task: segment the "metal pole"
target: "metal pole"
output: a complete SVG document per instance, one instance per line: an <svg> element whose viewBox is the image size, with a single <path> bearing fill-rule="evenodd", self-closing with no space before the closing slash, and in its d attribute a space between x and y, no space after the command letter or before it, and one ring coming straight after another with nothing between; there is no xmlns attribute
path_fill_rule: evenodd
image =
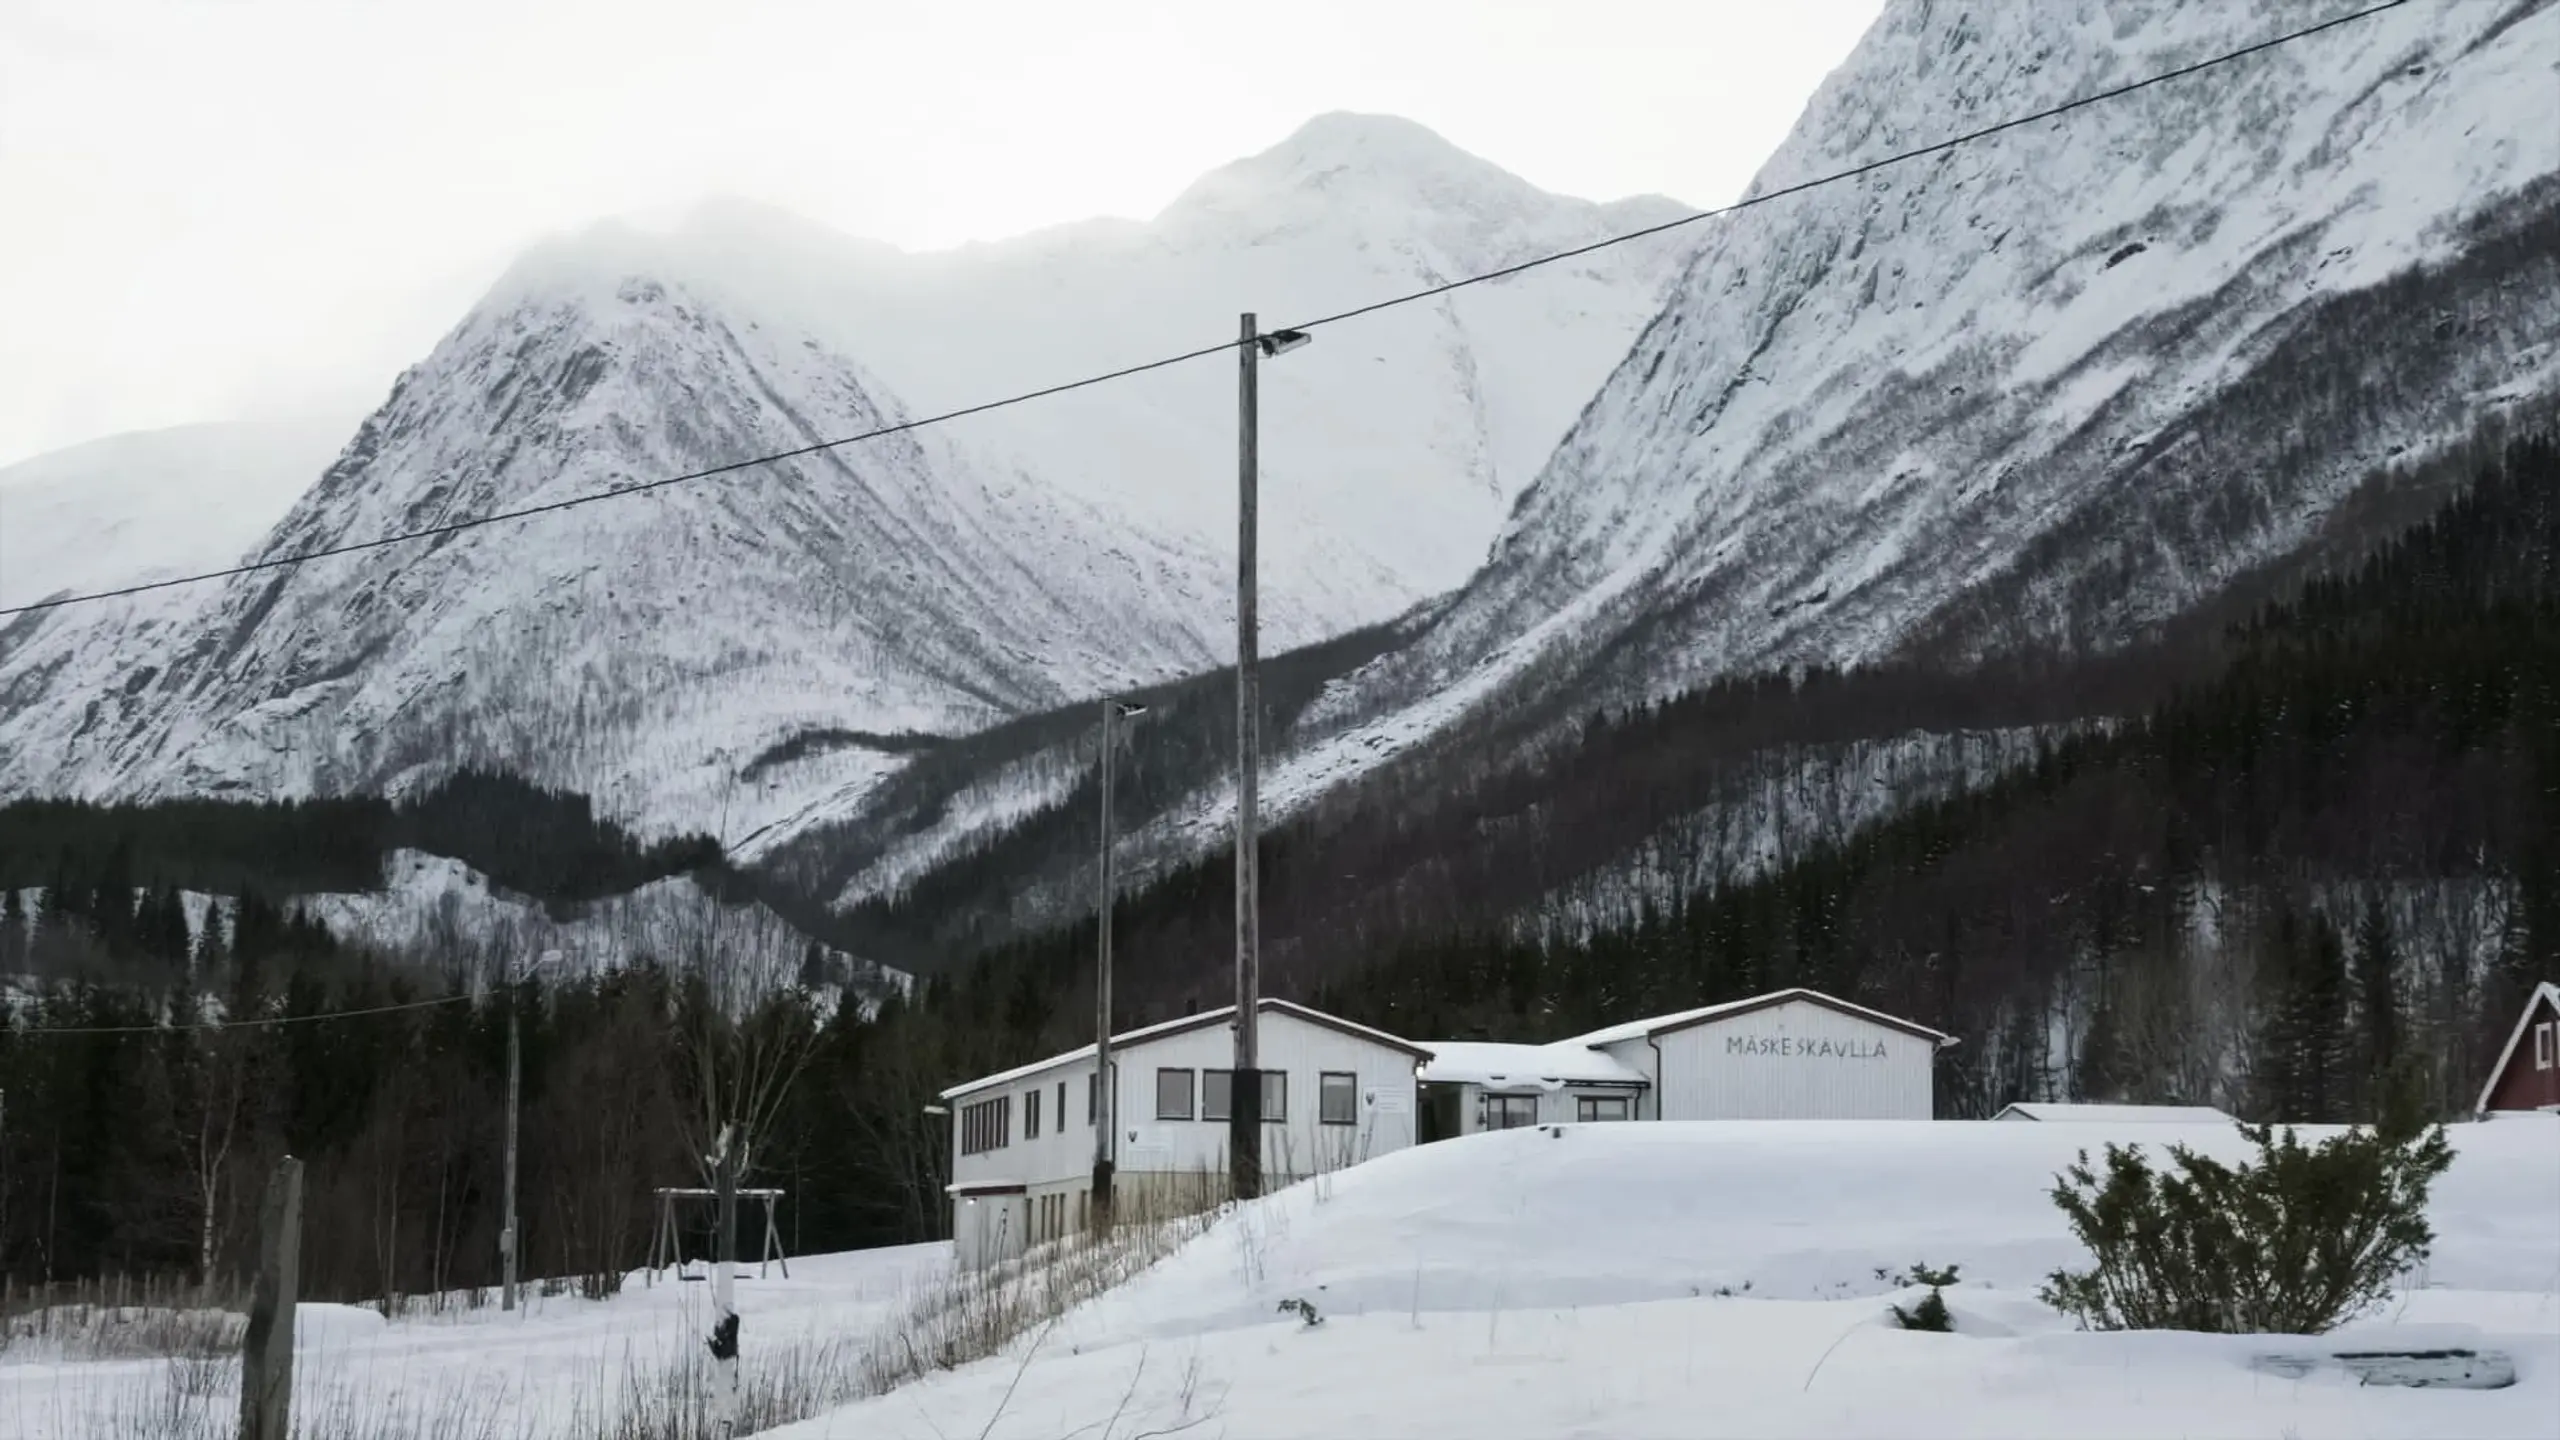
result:
<svg viewBox="0 0 2560 1440"><path fill-rule="evenodd" d="M1258 525L1258 327L1254 313L1241 315L1239 362L1239 558L1237 617L1238 782L1236 847L1236 1003L1233 1069L1230 1086L1230 1136L1231 1194L1240 1201L1261 1193L1258 1034L1258 665L1257 531Z"/></svg>
<svg viewBox="0 0 2560 1440"><path fill-rule="evenodd" d="M1113 1199L1112 1139L1116 1120L1111 1102L1111 1045L1113 978L1112 932L1115 894L1114 871L1113 796L1116 700L1106 698L1103 704L1100 771L1101 817L1096 1020L1096 1070L1092 1097L1094 1152L1089 1216L1094 1230L1107 1230Z"/></svg>
<svg viewBox="0 0 2560 1440"><path fill-rule="evenodd" d="M502 1267L502 1312L516 1310L519 1272L517 1223L518 1147L520 1092L520 1011L521 989L510 958L508 1033L508 1079L505 1133L503 1218L500 1240Z"/></svg>

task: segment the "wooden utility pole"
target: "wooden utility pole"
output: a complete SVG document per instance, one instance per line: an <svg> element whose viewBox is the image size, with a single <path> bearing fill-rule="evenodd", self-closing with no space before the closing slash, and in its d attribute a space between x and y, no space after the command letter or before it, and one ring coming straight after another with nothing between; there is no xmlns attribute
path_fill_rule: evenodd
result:
<svg viewBox="0 0 2560 1440"><path fill-rule="evenodd" d="M1229 1095L1231 1194L1240 1201L1261 1194L1261 1090L1258 1067L1258 708L1258 361L1261 343L1255 314L1243 313L1239 349L1239 537L1237 679L1238 780L1235 845L1236 917L1234 1052Z"/></svg>
<svg viewBox="0 0 2560 1440"><path fill-rule="evenodd" d="M521 980L513 974L514 966L510 957L508 1009L508 1073L504 1147L504 1197L500 1242L502 1266L502 1312L516 1310L519 1274L517 1205L520 1086L520 1024Z"/></svg>
<svg viewBox="0 0 2560 1440"><path fill-rule="evenodd" d="M1113 1199L1113 1132L1117 1121L1111 1104L1112 952L1113 911L1115 907L1113 801L1115 730L1119 701L1106 697L1102 709L1100 775L1101 830L1099 868L1096 1022L1096 1070L1091 1101L1095 1148L1090 1186L1089 1219L1095 1232L1108 1230Z"/></svg>
<svg viewBox="0 0 2560 1440"><path fill-rule="evenodd" d="M279 1162L270 1180L262 1208L260 1259L243 1346L239 1440L289 1440L301 1217L302 1162L288 1155Z"/></svg>
<svg viewBox="0 0 2560 1440"><path fill-rule="evenodd" d="M722 1129L715 1158L716 1254L714 1269L714 1329L707 1345L714 1361L713 1428L714 1440L728 1440L737 1433L740 1400L739 1321L735 1299L737 1179L740 1166L740 1139L734 1125Z"/></svg>

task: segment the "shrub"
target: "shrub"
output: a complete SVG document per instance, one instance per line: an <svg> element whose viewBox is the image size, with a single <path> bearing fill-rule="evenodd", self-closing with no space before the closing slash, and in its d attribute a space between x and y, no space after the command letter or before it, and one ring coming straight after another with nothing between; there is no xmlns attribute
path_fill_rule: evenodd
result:
<svg viewBox="0 0 2560 1440"><path fill-rule="evenodd" d="M2053 1273L2041 1298L2093 1329L2162 1329L2225 1333L2322 1334L2388 1297L2394 1279L2427 1257L2433 1237L2424 1212L2430 1185L2451 1163L2451 1147L2441 1127L2424 1123L2412 1095L2395 1100L2381 1122L2305 1147L2290 1127L2240 1126L2258 1152L2255 1162L2229 1167L2176 1144L2167 1148L2176 1170L2156 1172L2140 1152L2109 1144L2102 1179L2084 1151L2057 1182L2052 1196L2096 1261L2095 1269Z"/></svg>
<svg viewBox="0 0 2560 1440"><path fill-rule="evenodd" d="M1953 1319L1943 1297L1943 1288L1957 1283L1959 1266L1936 1268L1923 1264L1915 1264L1907 1275L1900 1277L1902 1284L1929 1286L1928 1293L1908 1311L1898 1304L1889 1307L1898 1324L1905 1330L1944 1333L1953 1331Z"/></svg>

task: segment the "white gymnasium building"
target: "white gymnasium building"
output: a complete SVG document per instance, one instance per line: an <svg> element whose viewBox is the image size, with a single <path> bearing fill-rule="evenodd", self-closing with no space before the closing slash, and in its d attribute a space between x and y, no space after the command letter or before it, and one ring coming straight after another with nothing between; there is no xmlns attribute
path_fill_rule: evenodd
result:
<svg viewBox="0 0 2560 1440"><path fill-rule="evenodd" d="M1421 1045L1282 1000L1262 1000L1258 1011L1264 1080L1264 1173L1273 1188L1423 1142L1521 1126L1630 1120L1932 1119L1935 1052L1956 1042L1938 1031L1810 990L1795 989L1615 1026L1545 1046L1461 1041ZM951 1118L953 1231L958 1264L976 1269L1087 1225L1096 1123L1114 1124L1115 1202L1142 1209L1153 1191L1198 1204L1224 1193L1235 1007L1228 1006L1114 1036L1110 1094L1097 1095L1093 1045L942 1091Z"/></svg>
<svg viewBox="0 0 2560 1440"><path fill-rule="evenodd" d="M1934 1113L1934 1055L1956 1041L1939 1031L1800 987L1619 1025L1551 1044L1426 1043L1434 1058L1422 1068L1423 1139L1434 1140L1518 1126L1620 1120L1726 1120L1931 1119Z"/></svg>
<svg viewBox="0 0 2560 1440"><path fill-rule="evenodd" d="M1095 1047L1090 1046L945 1090L953 1136L953 1232L959 1265L972 1269L1084 1227L1088 1216L1096 1124L1105 1113L1116 1118L1114 1199L1119 1204L1143 1206L1149 1189L1195 1186L1214 1194L1225 1186L1235 1008L1231 1005L1114 1036L1109 1107L1097 1105ZM1265 998L1256 1010L1264 1090L1264 1173L1273 1187L1414 1144L1416 1136L1416 1070L1430 1052L1404 1040L1288 1002Z"/></svg>

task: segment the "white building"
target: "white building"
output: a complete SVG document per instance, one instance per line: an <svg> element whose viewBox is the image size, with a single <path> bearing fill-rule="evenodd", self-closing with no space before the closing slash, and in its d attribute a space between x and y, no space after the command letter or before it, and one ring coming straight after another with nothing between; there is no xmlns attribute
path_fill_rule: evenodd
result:
<svg viewBox="0 0 2560 1440"><path fill-rule="evenodd" d="M1490 1130L1548 1123L1616 1120L1837 1119L1929 1119L1934 1113L1934 1057L1955 1039L1930 1028L1806 989L1790 990L1615 1026L1564 1041L1538 1046L1453 1042L1426 1045L1435 1058L1421 1070L1426 1141Z"/></svg>
<svg viewBox="0 0 2560 1440"><path fill-rule="evenodd" d="M2233 1124L2233 1116L2209 1106L2058 1103L2054 1102L2013 1102L1993 1117L1996 1121L2069 1122L2113 1124L2148 1123L2172 1123L2198 1125Z"/></svg>
<svg viewBox="0 0 2560 1440"><path fill-rule="evenodd" d="M1116 1115L1114 1203L1142 1207L1151 1193L1196 1188L1208 1196L1224 1192L1235 1009L1232 1005L1114 1036L1108 1109L1097 1108L1093 1045L954 1087L941 1094L952 1115L953 1232L959 1265L975 1269L1081 1227L1088 1221L1097 1118ZM1264 1173L1273 1187L1414 1144L1416 1133L1416 1067L1429 1053L1411 1043L1290 1002L1260 1001L1258 1037L1264 1084Z"/></svg>

